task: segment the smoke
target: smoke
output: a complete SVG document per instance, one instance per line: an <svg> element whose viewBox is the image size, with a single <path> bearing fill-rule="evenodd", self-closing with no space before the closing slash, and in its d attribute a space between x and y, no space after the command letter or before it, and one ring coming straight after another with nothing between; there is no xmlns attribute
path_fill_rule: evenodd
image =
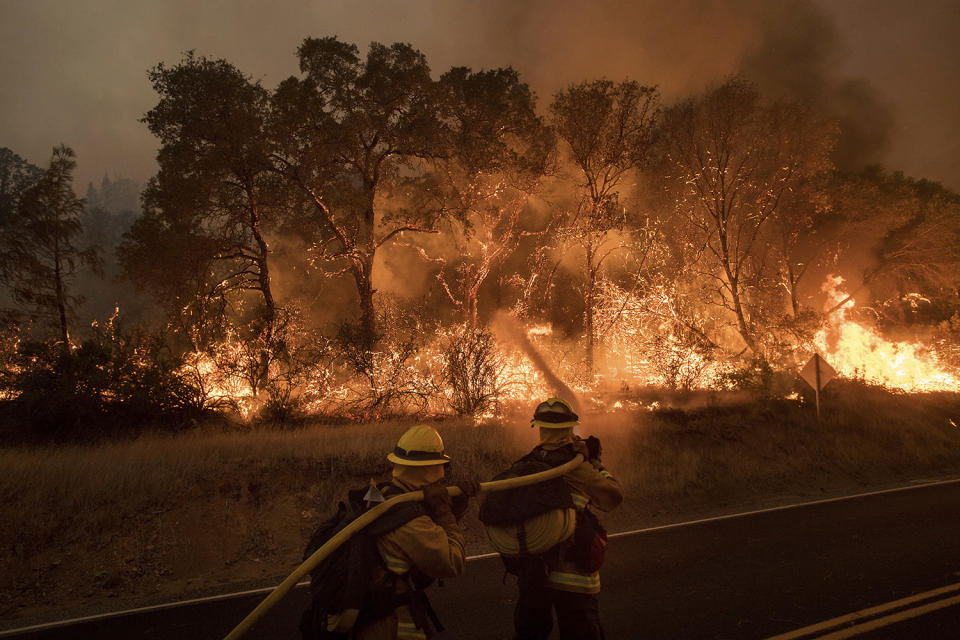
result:
<svg viewBox="0 0 960 640"><path fill-rule="evenodd" d="M250 0L196 4L178 0L150 4L97 0L75 4L38 0L28 3L0 3L0 114L0 142L34 163L43 163L51 147L63 141L78 151L78 185L119 169L140 183L155 172L156 141L137 120L156 102L144 72L160 61L175 62L185 50L227 59L270 88L297 68L293 52L304 36L336 35L365 49L368 42L409 41L424 52L436 74L456 64L480 68L513 65L539 94L542 109L555 91L587 78L631 79L659 86L666 102L677 100L741 71L766 89L817 102L843 121L844 131L837 159L842 165L878 160L912 174L960 186L955 140L960 116L956 70L960 10L954 0L931 0L917 5L890 0L847 0L843 3L807 0L595 0L589 3L576 0L428 0L400 3L383 0L257 3Z"/></svg>
<svg viewBox="0 0 960 640"><path fill-rule="evenodd" d="M482 65L514 65L547 103L554 92L577 82L604 77L616 80L628 77L644 84L659 85L668 99L682 97L734 72L755 32L757 7L763 4L760 0L750 0L730 3L718 0L677 0L669 3L652 1L602 0L586 3L575 0L530 0L523 2L493 0L482 3L447 5L443 22L478 24L474 38Z"/></svg>
<svg viewBox="0 0 960 640"><path fill-rule="evenodd" d="M488 61L492 64L513 64L546 99L556 91L576 82L602 77L618 80L626 77L659 87L668 102L700 91L738 73L757 84L764 95L803 103L840 122L841 136L833 158L840 168L854 170L885 160L896 121L891 105L880 89L866 79L842 74L845 55L844 38L834 23L812 0L781 2L739 0L732 2L681 0L667 4L652 1L606 0L584 3L573 0L533 0L521 3L498 0L482 4L469 19L478 21L489 50L499 52Z"/></svg>
<svg viewBox="0 0 960 640"><path fill-rule="evenodd" d="M741 67L743 75L756 83L767 97L799 102L838 122L840 127L840 137L834 152L834 160L839 169L855 171L869 164L880 163L888 151L895 122L890 104L877 87L865 79L847 77L840 74L843 60L843 43L835 25L812 1L765 3L762 7L763 36L748 48Z"/></svg>

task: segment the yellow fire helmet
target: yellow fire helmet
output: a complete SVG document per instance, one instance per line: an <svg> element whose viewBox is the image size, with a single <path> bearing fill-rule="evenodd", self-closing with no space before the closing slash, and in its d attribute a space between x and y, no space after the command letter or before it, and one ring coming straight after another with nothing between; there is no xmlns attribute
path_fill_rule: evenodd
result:
<svg viewBox="0 0 960 640"><path fill-rule="evenodd" d="M550 398L537 406L531 421L531 427L536 426L547 428L572 428L579 425L579 416L573 411L568 403L562 399L558 398Z"/></svg>
<svg viewBox="0 0 960 640"><path fill-rule="evenodd" d="M392 463L407 466L424 466L450 463L450 457L445 455L442 438L434 428L424 425L418 425L409 429L400 437L393 452L387 455L387 459Z"/></svg>

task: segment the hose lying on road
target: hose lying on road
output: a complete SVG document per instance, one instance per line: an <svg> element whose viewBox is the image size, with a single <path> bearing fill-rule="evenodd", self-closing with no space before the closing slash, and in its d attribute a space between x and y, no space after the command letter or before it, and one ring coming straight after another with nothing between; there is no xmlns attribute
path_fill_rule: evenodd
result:
<svg viewBox="0 0 960 640"><path fill-rule="evenodd" d="M423 491L415 491L390 498L367 511L331 538L309 557L282 582L249 614L226 636L224 640L237 640L258 620L278 602L305 576L331 553L342 545L354 534L374 521L399 502L423 501ZM560 466L538 473L496 481L485 482L480 484L481 491L501 491L544 481L560 476L577 467L585 459L579 453L570 461ZM448 494L452 497L462 493L458 487L447 487Z"/></svg>

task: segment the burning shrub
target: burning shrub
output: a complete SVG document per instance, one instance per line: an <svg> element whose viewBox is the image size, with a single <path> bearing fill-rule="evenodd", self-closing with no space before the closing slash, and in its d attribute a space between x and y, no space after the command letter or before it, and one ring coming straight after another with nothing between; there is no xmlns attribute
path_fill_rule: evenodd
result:
<svg viewBox="0 0 960 640"><path fill-rule="evenodd" d="M318 404L330 390L331 343L315 332L304 327L302 311L292 305L278 310L270 327L254 327L243 336L233 327L226 327L223 339L185 354L180 373L190 380L196 393L193 403L201 409L233 411L244 419L254 417L263 422L274 422L282 425L296 418L308 407Z"/></svg>
<svg viewBox="0 0 960 640"><path fill-rule="evenodd" d="M322 403L330 393L332 360L335 354L332 342L322 337L316 332L305 329L302 323L302 315L298 313L277 330L276 337L283 343L283 347L273 359L263 386L266 398L258 413L258 419L284 425L303 418L310 409Z"/></svg>
<svg viewBox="0 0 960 640"><path fill-rule="evenodd" d="M669 286L636 287L633 291L626 290L609 281L602 283L598 316L604 328L605 345L610 353L617 354L622 381L644 384L663 384L672 389L690 389L711 386L717 374L717 346L707 338L698 315L687 308L689 304L685 296Z"/></svg>
<svg viewBox="0 0 960 640"><path fill-rule="evenodd" d="M936 351L940 361L956 370L960 370L960 310L951 316L949 320L944 321L940 323L934 336L934 343L936 347Z"/></svg>
<svg viewBox="0 0 960 640"><path fill-rule="evenodd" d="M103 327L94 326L94 336L75 348L65 348L61 342L20 341L15 354L15 366L9 370L5 382L5 394L9 398L0 405L0 422L5 440L17 442L90 440L112 435L134 434L149 426L178 427L198 418L202 413L191 400L196 393L188 380L180 375L181 360L168 355L160 336L122 335L116 313Z"/></svg>
<svg viewBox="0 0 960 640"><path fill-rule="evenodd" d="M660 340L651 340L648 344L648 358L654 370L668 388L686 390L702 387L712 372L715 361L715 348L704 339L691 331L686 331L676 326L675 332Z"/></svg>
<svg viewBox="0 0 960 640"><path fill-rule="evenodd" d="M782 314L774 316L769 315L762 320L766 329L762 334L758 334L756 338L758 354L775 370L779 371L801 367L804 363L802 345L810 345L816 332L823 322L823 315L809 310L802 310L795 316Z"/></svg>
<svg viewBox="0 0 960 640"><path fill-rule="evenodd" d="M435 392L430 382L426 366L418 366L417 357L422 348L422 339L426 332L416 313L408 312L392 301L383 301L378 308L378 326L384 328L384 333L379 336L374 349L368 349L363 325L351 322L341 324L336 341L339 359L342 364L340 375L342 382L339 387L332 390L330 400L326 403L333 412L353 420L377 420L401 414L416 415L426 411Z"/></svg>
<svg viewBox="0 0 960 640"><path fill-rule="evenodd" d="M443 349L443 374L441 380L441 390L449 406L456 414L474 416L495 411L499 405L500 396L503 390L502 377L505 366L502 354L498 351L494 336L489 330L461 325L448 332Z"/></svg>
<svg viewBox="0 0 960 640"><path fill-rule="evenodd" d="M0 401L15 397L15 388L14 381L19 371L19 363L18 353L21 340L21 330L16 318L3 316L0 320Z"/></svg>

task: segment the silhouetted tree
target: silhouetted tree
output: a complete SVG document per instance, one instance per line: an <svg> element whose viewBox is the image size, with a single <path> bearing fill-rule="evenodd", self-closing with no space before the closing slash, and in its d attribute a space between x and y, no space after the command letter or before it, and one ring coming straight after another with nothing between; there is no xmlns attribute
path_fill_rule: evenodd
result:
<svg viewBox="0 0 960 640"><path fill-rule="evenodd" d="M43 175L43 170L28 162L7 148L0 148L0 282L6 283L9 276L8 272L14 256L15 234L12 226L17 214L20 200L28 188L40 180Z"/></svg>
<svg viewBox="0 0 960 640"><path fill-rule="evenodd" d="M847 276L850 284L849 297L828 311L839 309L849 298L863 299L863 289L869 286L873 301L881 304L899 302L905 295L919 293L931 297L943 295L954 299L960 287L960 196L935 182L911 179L900 173L887 173L875 167L860 173L840 175L833 180L830 201L838 221L828 238L835 251L836 266Z"/></svg>
<svg viewBox="0 0 960 640"><path fill-rule="evenodd" d="M116 252L125 235L139 216L139 184L127 178L111 179L105 175L98 188L89 184L85 198L85 210L81 220L83 231L82 243L96 245L102 249L102 279L86 273L80 274L77 283L77 290L83 292L86 301L78 313L82 317L94 318L100 321L111 316L118 306L124 310L124 315L129 319L148 302L144 296L138 296L130 282L123 279ZM111 286L102 286L105 281Z"/></svg>
<svg viewBox="0 0 960 640"><path fill-rule="evenodd" d="M9 248L8 280L14 300L31 307L38 316L50 320L57 328L60 341L65 349L69 348L68 320L80 298L70 293L70 286L77 271L84 266L97 268L99 262L96 247L75 247L74 240L81 232L80 216L83 211L84 201L76 197L72 188L72 173L76 166L74 151L62 145L53 149L49 166L40 179L23 193L18 204L16 216L10 227L13 242Z"/></svg>
<svg viewBox="0 0 960 640"><path fill-rule="evenodd" d="M123 177L117 177L113 179L105 174L98 188L89 182L85 198L88 209L99 209L116 216L131 212L135 213L139 210L140 194L140 185L133 180Z"/></svg>
<svg viewBox="0 0 960 640"><path fill-rule="evenodd" d="M175 272L187 266L197 271L179 282L193 285L174 296L181 309L216 300L242 309L246 292L255 292L257 305L251 333L264 347L250 376L255 391L267 374L278 307L272 288L267 230L277 209L277 177L270 159L270 148L264 129L270 94L225 60L212 60L189 53L181 62L171 68L159 63L148 75L161 100L143 119L160 142L158 175L149 182L144 194L144 214L130 233L122 254L131 277L140 285L169 287L171 261ZM158 247L176 245L183 241L182 250L158 255ZM207 311L196 311L202 318Z"/></svg>

